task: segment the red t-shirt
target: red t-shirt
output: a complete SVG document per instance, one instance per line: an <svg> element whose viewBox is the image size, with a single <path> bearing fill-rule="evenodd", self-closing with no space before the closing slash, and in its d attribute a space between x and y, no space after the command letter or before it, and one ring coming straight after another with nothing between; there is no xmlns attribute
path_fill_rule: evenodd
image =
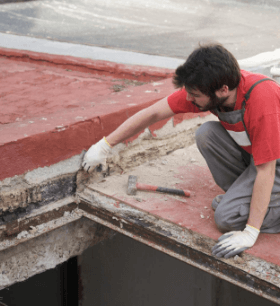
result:
<svg viewBox="0 0 280 306"><path fill-rule="evenodd" d="M244 121L250 137L251 145L246 151L250 152L253 156L255 165L259 165L280 158L280 86L278 83L271 81L264 81L256 86L251 93L249 99L246 103L246 111L244 115ZM192 102L185 99L187 95L185 89L180 90L175 92L168 97L168 102L171 109L174 113L181 113L192 112L197 113L202 111L191 103ZM241 70L241 80L237 90L237 98L234 110L238 110L242 108L242 102L246 93L255 82L263 78L266 78L266 76Z"/></svg>

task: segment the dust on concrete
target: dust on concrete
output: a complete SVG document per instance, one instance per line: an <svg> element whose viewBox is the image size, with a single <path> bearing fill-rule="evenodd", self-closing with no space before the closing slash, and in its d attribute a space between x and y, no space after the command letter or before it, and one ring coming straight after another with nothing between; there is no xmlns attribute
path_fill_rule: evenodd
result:
<svg viewBox="0 0 280 306"><path fill-rule="evenodd" d="M196 143L188 147L176 150L168 155L148 161L140 166L130 169L125 170L123 173L110 176L103 178L101 181L90 184L94 189L111 196L117 193L122 195L126 195L128 176L131 175L137 176L139 183L150 184L170 188L179 188L176 186L182 183L182 179L179 175L178 167L185 166L189 164L193 164L201 166L206 166L206 163L204 159L197 148ZM150 198L150 192L138 191L134 198L138 201L144 201Z"/></svg>
<svg viewBox="0 0 280 306"><path fill-rule="evenodd" d="M178 169L189 164L194 164L200 166L206 166L206 162L198 150L195 141L195 131L200 125L209 120L217 120L213 114L203 118L199 117L187 120L175 125L173 118L166 123L162 128L157 130L152 133L148 127L137 139L127 145L121 143L114 147L112 156L107 159L107 167L106 172L100 173L94 171L90 175L81 170L77 175L77 183L78 191L82 191L85 185L86 185L107 195L112 196L117 193L122 196L126 195L128 176L133 175L137 176L140 183L156 185L162 187L173 188L180 189L176 186L182 183L183 179L179 174ZM140 201L146 200L149 196L149 192L142 192L138 191L135 200ZM174 195L173 197L179 197Z"/></svg>

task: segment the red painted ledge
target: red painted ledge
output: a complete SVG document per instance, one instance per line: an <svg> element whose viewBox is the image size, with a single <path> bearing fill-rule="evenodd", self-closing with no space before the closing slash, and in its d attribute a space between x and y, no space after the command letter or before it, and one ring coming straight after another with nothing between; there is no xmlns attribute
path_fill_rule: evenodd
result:
<svg viewBox="0 0 280 306"><path fill-rule="evenodd" d="M0 48L0 68L1 96L0 103L1 107L0 122L0 180L22 174L39 167L49 166L78 154L110 133L129 117L140 110L149 106L167 96L174 91L171 77L173 71L158 68L115 64L110 62L96 61L65 56L60 56ZM151 127L151 132L163 126L166 122L159 122ZM176 115L176 124L185 119L184 115ZM199 114L188 114L186 118L193 118Z"/></svg>

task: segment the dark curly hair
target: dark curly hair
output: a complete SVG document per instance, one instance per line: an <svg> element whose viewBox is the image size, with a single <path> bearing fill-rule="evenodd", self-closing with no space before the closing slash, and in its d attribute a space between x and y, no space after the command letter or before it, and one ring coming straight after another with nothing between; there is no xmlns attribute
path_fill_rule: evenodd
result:
<svg viewBox="0 0 280 306"><path fill-rule="evenodd" d="M232 54L220 44L216 43L215 44L211 43L206 45L199 45L199 47L193 51L184 64L178 67L173 78L173 83L176 88L197 89L207 96L212 97L215 95L215 91L219 90L223 85L227 85L231 91L238 86L241 76L239 64Z"/></svg>

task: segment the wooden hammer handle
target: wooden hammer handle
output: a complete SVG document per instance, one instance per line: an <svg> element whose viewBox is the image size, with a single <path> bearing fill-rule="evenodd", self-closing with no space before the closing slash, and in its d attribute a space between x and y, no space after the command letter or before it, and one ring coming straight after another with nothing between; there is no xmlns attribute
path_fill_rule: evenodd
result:
<svg viewBox="0 0 280 306"><path fill-rule="evenodd" d="M136 183L136 186L137 190L150 191L155 191L159 192L172 194L179 195L183 196L190 197L190 191L186 190L174 189L162 187L150 185L140 183Z"/></svg>

